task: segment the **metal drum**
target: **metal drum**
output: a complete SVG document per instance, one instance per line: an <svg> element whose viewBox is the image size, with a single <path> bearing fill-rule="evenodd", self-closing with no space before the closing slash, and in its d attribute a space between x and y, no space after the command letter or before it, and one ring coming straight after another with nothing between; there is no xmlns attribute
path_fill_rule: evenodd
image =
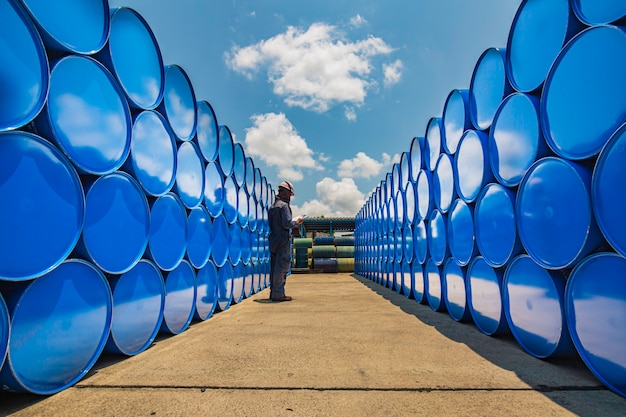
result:
<svg viewBox="0 0 626 417"><path fill-rule="evenodd" d="M509 329L506 319L502 302L502 271L491 267L487 264L481 256L476 256L469 265L466 275L466 289L468 304L472 318L478 329L486 335L491 336L508 333Z"/></svg>
<svg viewBox="0 0 626 417"><path fill-rule="evenodd" d="M202 202L204 197L205 177L204 179L205 170L203 158L198 147L194 142L189 141L181 143L178 147L177 156L177 164L175 188L177 194L187 209L191 209L198 207Z"/></svg>
<svg viewBox="0 0 626 417"><path fill-rule="evenodd" d="M195 94L190 80L187 74L183 68L177 65L168 65L165 69L165 79L163 99L158 109L161 114L168 120L173 132L179 141L189 141L194 137L197 127L197 104Z"/></svg>
<svg viewBox="0 0 626 417"><path fill-rule="evenodd" d="M186 256L194 268L199 269L203 268L209 261L212 247L212 224L211 219L207 210L204 206L199 206L189 211L187 222L188 231Z"/></svg>
<svg viewBox="0 0 626 417"><path fill-rule="evenodd" d="M433 311L445 311L445 303L444 299L445 289L445 283L443 279L441 267L432 260L432 258L429 258L424 265L424 275L426 290L426 297L428 304Z"/></svg>
<svg viewBox="0 0 626 417"><path fill-rule="evenodd" d="M472 76L469 91L469 104L470 116L472 123L477 130L486 130L491 126L495 113L503 98L509 94L512 90L507 78L505 66L506 58L506 50L498 48L489 48L482 53L475 66Z"/></svg>
<svg viewBox="0 0 626 417"><path fill-rule="evenodd" d="M190 324L195 314L196 286L196 276L195 271L191 265L187 260L182 260L174 269L164 275L165 287L165 301L163 309L163 318L160 330L165 333L175 334L179 334L186 330Z"/></svg>
<svg viewBox="0 0 626 417"><path fill-rule="evenodd" d="M208 320L213 314L217 305L217 282L218 278L217 273L217 269L210 259L203 267L197 270L196 279L197 279L195 309L194 317L200 320Z"/></svg>
<svg viewBox="0 0 626 417"><path fill-rule="evenodd" d="M196 140L199 147L206 162L214 162L218 155L218 125L216 116L213 108L209 102L205 100L202 100L197 103L197 119Z"/></svg>
<svg viewBox="0 0 626 417"><path fill-rule="evenodd" d="M445 262L443 267L442 274L445 289L443 296L445 303L446 309L453 320L460 322L470 321L471 317L470 309L467 302L466 283L466 268L459 266L452 258L448 258Z"/></svg>
<svg viewBox="0 0 626 417"><path fill-rule="evenodd" d="M454 155L458 148L459 143L464 132L472 126L471 123L469 109L469 91L456 89L450 92L444 105L442 120L443 129L442 140L443 150L450 155Z"/></svg>
<svg viewBox="0 0 626 417"><path fill-rule="evenodd" d="M176 268L181 262L186 251L188 238L187 223L187 214L185 208L177 195L173 193L168 193L158 198L153 202L150 213L150 221L151 227L147 254L163 271L170 271Z"/></svg>

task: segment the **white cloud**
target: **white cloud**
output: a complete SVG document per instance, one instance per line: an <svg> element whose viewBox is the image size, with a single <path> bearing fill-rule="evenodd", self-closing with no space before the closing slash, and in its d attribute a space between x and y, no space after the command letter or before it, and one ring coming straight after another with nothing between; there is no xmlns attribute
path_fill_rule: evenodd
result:
<svg viewBox="0 0 626 417"><path fill-rule="evenodd" d="M258 157L269 165L277 168L279 177L294 181L303 180L303 169L310 169L319 170L323 169L313 158L313 152L308 146L305 140L298 133L283 113L267 113L260 115L252 115L253 126L246 129L245 144L246 152L253 157Z"/></svg>
<svg viewBox="0 0 626 417"><path fill-rule="evenodd" d="M350 19L350 23L352 26L357 27L363 25L367 23L367 20L364 18L359 14L358 14Z"/></svg>
<svg viewBox="0 0 626 417"><path fill-rule="evenodd" d="M401 156L400 154L395 154L392 156L386 153L382 153L382 162L384 166L388 166L390 167L395 163L400 162Z"/></svg>
<svg viewBox="0 0 626 417"><path fill-rule="evenodd" d="M337 175L343 178L347 177L356 178L370 178L379 175L383 167L383 163L376 161L363 152L358 152L354 158L341 161L339 165Z"/></svg>
<svg viewBox="0 0 626 417"><path fill-rule="evenodd" d="M345 106L344 108L344 112L345 116L348 121L356 121L357 117L356 111L355 111L354 107L349 106Z"/></svg>
<svg viewBox="0 0 626 417"><path fill-rule="evenodd" d="M377 83L371 76L372 68L371 60L376 56L389 54L394 50L381 39L373 36L354 42L344 39L337 27L321 23L315 23L306 30L290 26L285 32L247 47L234 46L225 56L226 63L234 70L250 78L259 70L266 68L269 82L273 84L274 93L282 97L286 104L324 113L333 105L346 102L358 106L363 104L369 88Z"/></svg>
<svg viewBox="0 0 626 417"><path fill-rule="evenodd" d="M402 76L403 63L399 59L390 64L383 64L384 82L384 86L390 86L398 83Z"/></svg>
<svg viewBox="0 0 626 417"><path fill-rule="evenodd" d="M330 208L329 213L333 216L353 216L358 212L365 202L365 197L359 190L353 179L349 178L344 178L339 181L327 177L316 183L316 192L319 199L322 203Z"/></svg>

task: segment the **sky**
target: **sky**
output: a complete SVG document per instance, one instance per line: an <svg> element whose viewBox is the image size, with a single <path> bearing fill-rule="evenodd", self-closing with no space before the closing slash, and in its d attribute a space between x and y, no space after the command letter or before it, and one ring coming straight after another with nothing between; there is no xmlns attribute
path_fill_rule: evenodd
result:
<svg viewBox="0 0 626 417"><path fill-rule="evenodd" d="M207 100L215 111L218 124L228 126L233 136L274 188L283 180L292 181L296 194L291 203L294 215L325 216L354 216L404 152L409 152L412 138L424 136L429 119L442 116L445 100L453 89L469 89L474 68L481 54L490 47L505 48L512 22L522 0L318 0L109 0L110 7L128 7L138 12L147 22L156 37L165 65L177 64L189 75L197 100Z"/></svg>

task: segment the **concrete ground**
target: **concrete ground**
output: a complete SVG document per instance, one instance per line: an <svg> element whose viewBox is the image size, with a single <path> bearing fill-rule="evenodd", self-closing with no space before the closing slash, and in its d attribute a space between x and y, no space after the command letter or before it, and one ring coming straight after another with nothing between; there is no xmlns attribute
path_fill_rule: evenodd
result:
<svg viewBox="0 0 626 417"><path fill-rule="evenodd" d="M505 416L626 416L626 400L608 390L596 379L579 359L539 360L523 352L511 336L495 338L481 334L472 323L457 323L445 313L437 312L384 287L353 274L297 274L288 278L286 290L295 300L283 303L268 302L268 289L202 322L194 322L184 333L174 336L160 335L150 348L135 357L103 355L90 373L73 387L51 396L0 394L0 415L29 416Z"/></svg>

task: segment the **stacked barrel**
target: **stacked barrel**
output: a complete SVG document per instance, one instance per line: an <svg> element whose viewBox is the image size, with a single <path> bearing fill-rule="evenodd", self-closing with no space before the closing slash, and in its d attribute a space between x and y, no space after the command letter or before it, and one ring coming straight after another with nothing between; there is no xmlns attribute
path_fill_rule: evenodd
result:
<svg viewBox="0 0 626 417"><path fill-rule="evenodd" d="M328 273L349 272L354 272L354 236L320 236L314 238L311 250L312 262L311 262L313 269Z"/></svg>
<svg viewBox="0 0 626 417"><path fill-rule="evenodd" d="M0 107L0 267L0 384L4 389L48 395L73 385L88 372L103 351L132 356L148 348L158 333L177 334L185 331L194 318L204 320L268 286L269 263L267 210L273 192L268 181L232 137L227 125L219 124L211 103L196 95L184 68L174 64L164 65L156 39L146 21L130 7L110 10L106 0L79 0L57 3L11 0L0 2L0 54L2 58Z"/></svg>
<svg viewBox="0 0 626 417"><path fill-rule="evenodd" d="M521 3L511 27L506 48L489 48L477 59L469 88L450 91L441 114L430 118L423 135L416 137L357 214L355 272L429 306L436 311L446 311L454 321L470 321L485 335L511 334L525 352L539 358L578 354L598 379L616 394L626 397L626 163L626 3L620 1L568 0L526 0Z"/></svg>

